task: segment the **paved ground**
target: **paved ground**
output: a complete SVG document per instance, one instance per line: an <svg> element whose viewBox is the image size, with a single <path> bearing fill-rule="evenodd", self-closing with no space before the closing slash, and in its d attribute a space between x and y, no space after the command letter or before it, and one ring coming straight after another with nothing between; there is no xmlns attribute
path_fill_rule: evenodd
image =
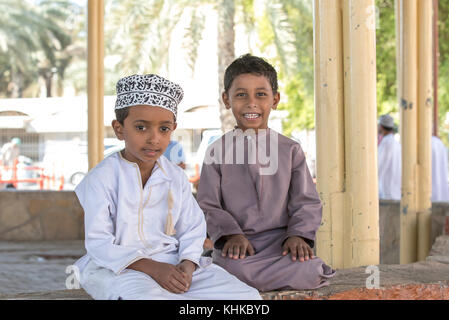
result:
<svg viewBox="0 0 449 320"><path fill-rule="evenodd" d="M449 236L442 236L437 239L427 260L407 265L378 265L380 289L366 289L367 278L370 276L365 267L338 270L329 287L308 291L296 291L268 292L261 295L266 299L445 299L449 300ZM0 242L0 299L91 299L83 290L66 290L65 282L68 276L65 272L67 267L85 252L82 241L63 241L58 242Z"/></svg>
<svg viewBox="0 0 449 320"><path fill-rule="evenodd" d="M65 282L69 274L66 274L66 268L71 265L80 257L85 253L84 245L83 241L52 241L50 242L0 242L0 298L2 294L11 294L47 291L62 290L66 289Z"/></svg>

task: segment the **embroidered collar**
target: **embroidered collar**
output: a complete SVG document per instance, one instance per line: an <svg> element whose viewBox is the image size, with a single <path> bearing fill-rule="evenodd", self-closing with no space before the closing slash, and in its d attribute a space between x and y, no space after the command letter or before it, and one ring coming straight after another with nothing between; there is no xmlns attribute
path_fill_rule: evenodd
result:
<svg viewBox="0 0 449 320"><path fill-rule="evenodd" d="M153 185L166 181L170 181L172 180L169 176L167 172L163 167L161 163L162 161L160 157L156 162L151 174L146 184L150 186ZM140 175L140 170L137 163L133 162L130 161L124 158L120 150L118 153L119 160L120 159L133 166L137 168Z"/></svg>

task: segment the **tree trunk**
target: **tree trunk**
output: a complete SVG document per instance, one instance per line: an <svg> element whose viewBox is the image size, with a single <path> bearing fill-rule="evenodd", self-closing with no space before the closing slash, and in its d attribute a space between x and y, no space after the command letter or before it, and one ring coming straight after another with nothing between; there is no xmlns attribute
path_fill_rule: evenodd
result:
<svg viewBox="0 0 449 320"><path fill-rule="evenodd" d="M218 56L218 70L219 92L219 98L220 118L223 132L227 132L233 128L235 124L235 121L231 111L226 109L221 97L224 90L224 86L223 81L225 69L235 58L234 42L235 36L234 26L235 6L234 0L219 0L218 7L218 50L217 54Z"/></svg>
<svg viewBox="0 0 449 320"><path fill-rule="evenodd" d="M64 96L64 79L60 76L62 75L58 74L57 79L57 84L56 95L57 97L61 97Z"/></svg>
<svg viewBox="0 0 449 320"><path fill-rule="evenodd" d="M11 98L22 98L23 92L23 87L22 89L23 83L23 77L21 73L17 71L12 70L11 72L12 76L11 77L12 86L11 94Z"/></svg>
<svg viewBox="0 0 449 320"><path fill-rule="evenodd" d="M52 97L52 77L51 73L50 75L47 74L45 78L46 90L46 97Z"/></svg>
<svg viewBox="0 0 449 320"><path fill-rule="evenodd" d="M52 86L53 74L50 68L42 68L39 70L39 74L44 80L45 85L46 89L46 96L47 98L52 97Z"/></svg>

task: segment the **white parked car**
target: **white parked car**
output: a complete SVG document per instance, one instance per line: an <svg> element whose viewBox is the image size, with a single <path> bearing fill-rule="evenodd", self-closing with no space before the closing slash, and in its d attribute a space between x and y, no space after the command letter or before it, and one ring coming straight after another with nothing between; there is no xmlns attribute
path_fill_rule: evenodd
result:
<svg viewBox="0 0 449 320"><path fill-rule="evenodd" d="M106 145L105 143L104 158L105 158L117 152L122 150L124 147L124 143L119 143L121 144L110 144ZM75 172L70 175L69 182L74 186L78 185L87 173L88 170L86 165L85 170L81 171ZM88 162L87 154L85 155L86 159L86 163Z"/></svg>
<svg viewBox="0 0 449 320"><path fill-rule="evenodd" d="M88 171L88 150L86 141L48 141L45 146L45 155L41 165L45 168L47 174L54 174L59 177L63 174L65 182L64 189L73 189L84 177ZM104 141L105 150L104 151L104 158L124 148L124 142L116 139L106 139Z"/></svg>
<svg viewBox="0 0 449 320"><path fill-rule="evenodd" d="M85 170L72 173L69 178L68 182L74 186L78 185L87 173L87 168L86 166ZM109 146L105 146L104 154L104 158L108 157L116 152L120 151L125 147L121 145L107 145ZM88 161L87 158L87 154L86 157L86 161Z"/></svg>

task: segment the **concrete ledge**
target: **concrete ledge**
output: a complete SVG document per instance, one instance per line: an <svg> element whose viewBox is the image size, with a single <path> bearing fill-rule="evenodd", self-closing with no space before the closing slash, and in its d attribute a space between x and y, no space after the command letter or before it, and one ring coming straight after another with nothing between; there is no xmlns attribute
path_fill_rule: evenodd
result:
<svg viewBox="0 0 449 320"><path fill-rule="evenodd" d="M74 192L72 191L0 191L0 202L2 205L0 212L0 241L12 241L73 240L84 239L84 216L83 211Z"/></svg>
<svg viewBox="0 0 449 320"><path fill-rule="evenodd" d="M430 261L404 265L379 265L380 275L380 289L366 289L366 280L369 275L365 273L365 268L363 267L342 270L338 270L336 275L331 281L330 286L314 290L294 291L274 291L261 293L263 300L370 300L439 299L449 300L449 264ZM23 293L12 295L0 295L0 299L5 300L93 300L81 289L76 290L64 290L48 292Z"/></svg>
<svg viewBox="0 0 449 320"><path fill-rule="evenodd" d="M378 265L379 275L379 289L367 289L367 278L372 275L372 271L367 273L365 267L337 270L336 276L330 280L330 286L325 287L314 290L294 291L274 291L261 293L264 300L369 300L440 299L449 300L449 236L439 236L433 246L429 257L424 261L402 265ZM83 290L78 290L60 290L39 292L8 294L0 294L1 300L92 300ZM75 244L67 243L67 245L71 244L73 248L70 252L77 253ZM55 246L52 252L56 252L59 247Z"/></svg>
<svg viewBox="0 0 449 320"><path fill-rule="evenodd" d="M366 289L366 283L367 279L370 274L365 273L366 268L362 267L342 270L337 270L337 274L331 281L331 285L327 287L315 290L303 291L293 291L267 292L262 294L263 298L269 300L390 300L413 299L449 299L449 265L437 262L426 261L412 264L402 265L381 265L377 266L380 272L380 289Z"/></svg>
<svg viewBox="0 0 449 320"><path fill-rule="evenodd" d="M45 292L27 293L23 293L11 295L0 294L0 300L93 300L83 289L77 289L75 290L65 290Z"/></svg>
<svg viewBox="0 0 449 320"><path fill-rule="evenodd" d="M380 244L380 264L399 264L400 230L400 202L391 200L381 200L379 203L379 222ZM447 234L449 235L449 203L435 202L432 203L431 224L431 243L434 243L437 237L446 234L445 227L446 223L448 223L448 230Z"/></svg>
<svg viewBox="0 0 449 320"><path fill-rule="evenodd" d="M337 270L336 276L330 280L330 286L311 291L294 291L272 292L263 293L263 298L273 300L405 300L414 299L425 300L430 299L449 300L449 236L445 235L437 238L428 257L425 261L401 265L397 264L393 265L378 265L380 289L366 289L367 279L371 274L371 272L366 273L366 267Z"/></svg>
<svg viewBox="0 0 449 320"><path fill-rule="evenodd" d="M84 214L75 193L71 191L25 191L15 190L13 191L0 191L0 202L2 206L0 213L0 241L32 241L55 240L84 240ZM380 254L380 264L399 264L400 201L381 200L379 208ZM432 203L431 242L444 233L446 223L449 234L449 203Z"/></svg>
<svg viewBox="0 0 449 320"><path fill-rule="evenodd" d="M0 245L0 287L13 282L27 284L26 289L33 292L24 293L24 287L18 286L19 290L15 291L7 290L10 294L0 293L0 299L91 299L83 290L62 290L65 278L64 268L72 263L74 259L84 254L82 238L84 240L83 211L73 191L1 191L0 196L0 241L7 240L8 242ZM449 203L433 203L432 208L432 240L436 239L430 255L425 262L403 265L398 265L399 251L399 201L380 201L381 265L378 266L380 273L380 289L366 289L367 274L364 267L342 270L338 270L329 287L305 291L282 291L261 293L266 300L329 299L448 299L449 261L449 236L439 236L445 232L449 233ZM57 240L78 240L72 244L55 242ZM32 240L36 242L19 243L12 242L19 240ZM30 287L30 282L35 283L36 287ZM47 243L39 242L47 239ZM50 267L49 261L54 261ZM41 276L44 272L47 278Z"/></svg>

